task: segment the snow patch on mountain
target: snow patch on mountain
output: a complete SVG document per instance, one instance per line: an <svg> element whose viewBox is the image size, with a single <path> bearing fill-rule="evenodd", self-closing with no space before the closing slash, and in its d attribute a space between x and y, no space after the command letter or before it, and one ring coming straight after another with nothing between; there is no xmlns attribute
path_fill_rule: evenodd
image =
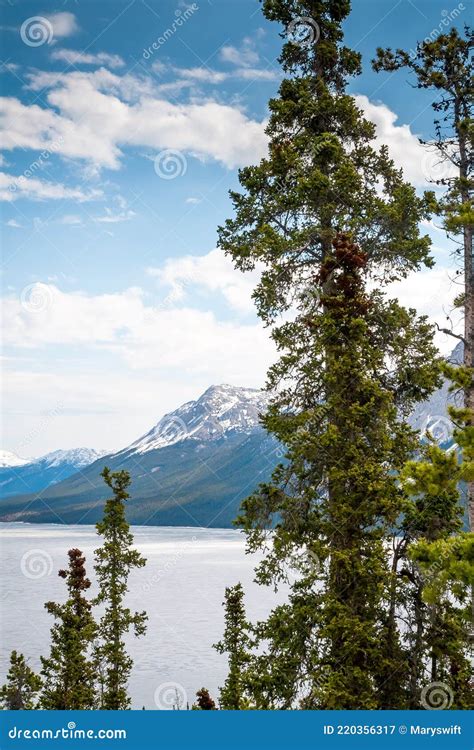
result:
<svg viewBox="0 0 474 750"><path fill-rule="evenodd" d="M9 468L41 465L41 468L57 467L66 464L79 468L85 467L100 458L109 453L109 451L86 448L82 448L63 450L56 450L39 457L24 459L11 452L0 450L0 468Z"/></svg>
<svg viewBox="0 0 474 750"><path fill-rule="evenodd" d="M76 449L60 450L53 451L35 460L33 463L41 463L49 467L56 467L66 463L74 466L78 468L84 467L89 465L100 458L108 454L108 451L99 449L93 449L81 447Z"/></svg>
<svg viewBox="0 0 474 750"><path fill-rule="evenodd" d="M10 451L0 450L0 468L22 466L31 462L31 459L22 458Z"/></svg>
<svg viewBox="0 0 474 750"><path fill-rule="evenodd" d="M260 414L266 411L270 396L261 390L224 385L209 387L199 399L186 403L174 411L167 414L147 433L120 453L144 453L189 439L200 441L210 441L218 439L231 431L249 433L260 427Z"/></svg>

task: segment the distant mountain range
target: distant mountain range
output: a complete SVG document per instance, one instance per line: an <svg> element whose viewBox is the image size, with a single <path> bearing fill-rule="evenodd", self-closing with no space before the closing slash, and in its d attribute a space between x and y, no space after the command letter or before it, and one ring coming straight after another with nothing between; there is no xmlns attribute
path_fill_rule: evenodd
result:
<svg viewBox="0 0 474 750"><path fill-rule="evenodd" d="M94 462L108 452L86 448L67 450L57 450L35 459L21 458L13 453L0 451L0 496L4 498L15 495L33 492L39 492L51 485L61 481Z"/></svg>
<svg viewBox="0 0 474 750"><path fill-rule="evenodd" d="M278 460L276 443L261 427L259 416L266 408L269 396L258 390L221 385L210 387L199 399L187 403L162 418L149 432L121 451L107 455L90 455L90 459L73 469L58 465L58 473L55 478L48 474L47 456L34 462L0 468L0 482L4 490L0 508L0 520L38 522L93 523L101 517L103 500L107 492L100 474L105 464L113 470L126 469L132 476L132 495L127 511L130 521L140 524L229 527L238 511L241 502L259 482L268 479ZM8 492L15 484L15 494Z"/></svg>
<svg viewBox="0 0 474 750"><path fill-rule="evenodd" d="M221 527L230 526L238 513L241 502L259 483L268 479L281 454L277 442L263 430L259 417L268 405L268 394L258 390L221 385L210 387L199 399L187 403L165 416L146 434L121 451L109 454L84 448L70 451L56 451L36 460L21 459L13 454L0 453L0 521L16 521L66 523L94 523L101 517L103 501L108 494L100 475L104 465L114 470L124 469L130 472L132 479L131 498L126 512L132 523L142 524ZM452 444L451 424L446 415L446 405L453 399L446 384L426 402L419 405L410 418L412 426L422 432L430 430L439 443L448 447ZM462 351L458 345L450 357L451 361L461 361Z"/></svg>

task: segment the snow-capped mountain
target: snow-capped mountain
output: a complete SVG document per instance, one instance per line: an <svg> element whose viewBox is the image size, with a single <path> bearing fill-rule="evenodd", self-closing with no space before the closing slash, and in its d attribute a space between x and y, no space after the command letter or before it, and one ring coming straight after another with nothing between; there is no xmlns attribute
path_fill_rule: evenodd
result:
<svg viewBox="0 0 474 750"><path fill-rule="evenodd" d="M28 463L33 459L22 458L10 451L0 450L0 468L21 466Z"/></svg>
<svg viewBox="0 0 474 750"><path fill-rule="evenodd" d="M268 395L260 390L236 387L224 384L208 388L200 398L186 403L174 411L164 416L150 431L121 452L141 454L189 439L201 441L216 440L228 433L235 431L249 433L260 427L260 414L265 411L269 400Z"/></svg>
<svg viewBox="0 0 474 750"><path fill-rule="evenodd" d="M109 451L86 448L82 447L77 449L61 450L52 451L39 458L32 461L34 463L40 463L52 467L58 467L64 464L68 464L73 465L77 468L87 466L108 453Z"/></svg>
<svg viewBox="0 0 474 750"><path fill-rule="evenodd" d="M123 469L129 471L132 479L131 499L127 509L129 519L136 524L175 525L230 526L237 515L242 500L259 484L268 480L272 470L281 459L281 448L261 426L260 415L267 410L269 395L262 391L225 385L209 387L198 399L186 403L166 415L147 433L119 452L102 457L100 452L83 449L76 451L56 451L28 465L0 469L0 489L6 490L6 496L0 505L0 520L18 520L43 522L92 523L101 518L102 500L108 495L100 474L105 465L114 471ZM446 382L427 402L419 405L410 418L411 425L423 433L428 429L446 449L452 445L451 427L446 411L447 402L451 399ZM40 496L31 495L41 487L32 487L38 473L43 489ZM463 353L458 346L450 357L451 361L459 361ZM18 479L22 480L14 485L11 477ZM5 475L10 477L7 487L4 479Z"/></svg>
<svg viewBox="0 0 474 750"><path fill-rule="evenodd" d="M63 480L105 455L106 451L84 448L66 450L56 450L38 458L22 459L12 453L5 451L0 452L0 462L3 458L3 463L0 463L0 496L7 497L21 493L36 492L41 491L55 483Z"/></svg>
<svg viewBox="0 0 474 750"><path fill-rule="evenodd" d="M226 385L209 387L197 400L188 402L162 417L150 431L119 452L98 460L47 488L37 498L26 488L15 491L16 497L6 497L0 504L0 519L41 522L92 523L101 517L103 500L108 494L100 475L105 464L113 471L121 469L129 470L132 480L132 496L126 512L132 522L172 525L230 526L243 499L253 487L266 480L280 457L276 443L267 435L260 422L260 414L266 411L269 398L263 391ZM54 460L50 453L44 460Z"/></svg>

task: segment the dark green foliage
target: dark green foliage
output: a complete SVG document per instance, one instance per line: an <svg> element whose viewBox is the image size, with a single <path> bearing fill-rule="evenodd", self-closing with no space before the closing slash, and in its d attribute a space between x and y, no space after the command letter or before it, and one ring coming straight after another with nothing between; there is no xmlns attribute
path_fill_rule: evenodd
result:
<svg viewBox="0 0 474 750"><path fill-rule="evenodd" d="M269 154L259 165L239 171L243 193L231 193L236 215L220 229L220 245L243 272L263 263L264 270L254 295L260 318L270 326L281 357L269 372L268 387L275 395L263 425L287 448L285 464L243 504L239 523L247 533L249 550L265 549L265 556L256 573L260 584L277 585L296 566L298 573L287 604L276 608L266 622L257 625L256 638L266 649L250 664L251 698L259 708L292 708L367 709L404 707L408 674L397 618L398 591L388 545L405 502L396 476L417 446L417 437L403 420L410 410L436 388L440 375L430 325L383 294L384 285L430 263L428 237L419 235L419 222L428 215L428 201L418 198L389 158L387 148L377 150L373 144L375 129L345 92L345 80L359 70L359 56L341 45L341 24L351 8L349 2L269 0L263 4L265 16L287 25L297 17L307 16L318 24L319 36L312 45L285 44L281 58L284 69L293 76L282 81L278 98L270 101ZM369 293L367 280L376 280L379 287Z"/></svg>
<svg viewBox="0 0 474 750"><path fill-rule="evenodd" d="M98 626L98 643L95 649L95 661L100 684L99 708L109 710L127 709L130 705L130 699L127 692L128 679L133 663L125 648L124 637L132 627L136 637L145 634L147 616L145 612L133 613L125 605L124 601L128 588L128 576L133 569L143 567L146 561L133 546L133 536L125 516L125 503L129 496L127 490L130 484L130 477L127 471L110 472L107 467L101 472L105 482L112 490L114 496L106 501L103 520L96 524L97 531L104 539L104 544L95 553L95 569L100 591L94 602L106 608Z"/></svg>
<svg viewBox="0 0 474 750"><path fill-rule="evenodd" d="M252 644L249 634L250 627L246 620L245 608L243 600L244 594L242 587L240 583L225 590L225 628L222 640L214 646L220 654L228 653L228 660L229 672L224 685L220 690L220 708L227 710L241 710L249 707L249 702L246 693L246 673L250 661L249 650Z"/></svg>
<svg viewBox="0 0 474 750"><path fill-rule="evenodd" d="M453 302L453 308L462 308L464 312L464 336L455 335L449 326L441 330L463 341L464 363L470 375L463 386L465 407L469 412L468 424L474 427L474 270L473 239L474 209L472 200L474 185L473 173L474 163L474 123L473 116L474 94L473 57L473 30L465 25L463 36L456 27L432 40L418 44L415 53L410 55L403 50L377 49L377 59L373 63L375 70L395 71L405 67L414 73L417 88L430 90L434 97L432 104L435 115L434 121L436 137L433 142L426 144L437 156L437 163L431 181L442 189L428 196L431 210L441 216L447 233L453 239L461 239L455 252L462 267L455 274L464 276L464 290ZM474 532L474 480L469 480L467 487L467 500L470 529Z"/></svg>
<svg viewBox="0 0 474 750"><path fill-rule="evenodd" d="M416 604L416 617L408 636L412 643L416 659L412 659L412 685L410 707L418 708L422 686L431 682L442 682L452 699L451 707L461 709L472 707L474 700L471 678L471 662L469 652L469 638L472 625L471 588L474 584L474 533L461 534L463 511L459 497L459 484L474 479L474 432L467 410L450 407L450 414L455 426L453 437L460 451L446 452L431 441L425 447L419 460L409 462L402 473L405 490L411 499L406 505L402 533L409 545L406 567L402 572L409 595ZM472 376L466 368L445 365L444 372L453 382L452 389L459 388Z"/></svg>
<svg viewBox="0 0 474 750"><path fill-rule="evenodd" d="M51 648L49 658L41 658L42 664L43 689L40 702L41 708L53 710L86 710L95 708L95 670L91 658L91 645L96 633L96 627L90 602L85 598L84 593L91 585L86 575L84 556L79 549L72 549L68 551L69 561L68 570L59 570L59 576L65 579L68 591L68 597L64 605L49 601L45 605L46 610L55 617L56 622L51 629Z"/></svg>
<svg viewBox="0 0 474 750"><path fill-rule="evenodd" d="M129 457L121 455L107 457L111 471L123 469L129 471L134 487L134 501L127 509L127 517L132 524L144 524L182 526L231 527L241 502L248 492L249 480L255 476L255 481L267 480L278 460L276 455L277 444L271 445L263 430L256 430L248 435L237 432L222 439L201 443L191 440L161 448L141 455L138 467L135 454ZM50 487L41 494L41 498L23 495L4 499L0 506L0 518L26 519L24 508L28 506L29 522L55 522L57 512L68 523L93 523L100 519L102 510L103 483L99 475L100 461L90 467L86 467L78 474ZM160 483L157 487L152 469L160 466ZM177 485L181 490L176 493Z"/></svg>
<svg viewBox="0 0 474 750"><path fill-rule="evenodd" d="M31 710L37 708L37 697L42 685L41 680L26 663L25 657L14 650L11 654L10 659L10 667L7 674L6 683L0 688L0 705L3 710Z"/></svg>

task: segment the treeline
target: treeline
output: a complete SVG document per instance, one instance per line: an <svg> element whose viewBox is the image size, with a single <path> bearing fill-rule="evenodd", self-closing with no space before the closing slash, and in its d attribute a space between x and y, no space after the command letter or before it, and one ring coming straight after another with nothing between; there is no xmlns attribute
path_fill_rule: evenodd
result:
<svg viewBox="0 0 474 750"><path fill-rule="evenodd" d="M433 162L435 188L418 195L391 159L387 148L375 145L375 129L347 92L348 82L361 72L361 55L344 44L342 25L351 10L349 0L263 0L263 14L292 32L285 40L280 60L286 75L270 107L268 157L240 171L241 192L231 192L235 215L220 228L220 246L242 272L264 267L254 297L260 318L269 327L281 358L269 370L267 386L274 398L262 423L286 448L286 461L244 502L238 523L247 536L249 550L264 552L255 576L261 585L276 586L290 578L289 601L275 608L265 622L247 623L240 587L227 591L227 630L220 648L229 654L230 674L221 694L223 708L288 709L376 709L467 708L473 705L470 654L472 636L473 534L464 533L459 488L465 485L471 530L474 522L474 437L472 224L473 144L472 31L453 28L433 41L421 42L414 53L379 48L372 67L377 71L410 70L416 88L432 93L435 139L426 146ZM434 265L430 252L430 238L419 230L436 216L452 242L459 267L454 276L465 286L452 304L465 315L464 335L452 330L449 315L444 332L463 342L464 363L460 366L444 364L433 343L433 325L386 295L387 284ZM445 453L428 434L422 442L406 419L440 384L447 377L458 397L450 411L454 446ZM420 296L433 293L420 287ZM452 300L439 300L448 309Z"/></svg>
<svg viewBox="0 0 474 750"><path fill-rule="evenodd" d="M263 0L263 15L288 29L307 28L303 38L287 37L280 60L286 76L270 106L268 157L238 173L243 192L231 192L235 213L219 230L219 244L242 272L264 267L254 296L259 316L269 328L281 357L267 373L272 402L262 424L286 449L285 459L243 504L237 523L247 536L249 552L263 551L255 580L265 586L289 585L289 597L262 622L248 622L241 584L225 590L226 626L216 650L229 656L229 673L218 698L221 709L368 709L469 708L473 703L470 656L474 575L474 535L464 531L460 487L465 486L471 531L474 520L474 423L472 210L472 31L454 29L418 46L415 53L379 49L372 66L377 71L411 70L416 87L433 93L435 139L430 145L446 168L435 189L418 195L393 162L386 147L376 148L374 127L347 92L348 81L362 71L360 54L344 45L342 25L350 11L350 0ZM9 680L2 693L4 701L13 700L21 682L24 708L31 708L39 691L39 707L128 708L126 684L132 663L123 646L123 635L133 626L138 636L145 630L145 614L131 614L123 605L129 571L145 562L131 547L132 539L123 513L128 476L104 474L114 494L98 527L105 543L95 555L99 594L92 604L105 604L105 611L97 624L83 592L89 587L80 550L70 550L70 570L62 572L70 596L65 605L46 604L55 618L50 657L42 660L42 686L21 655L13 654ZM452 331L449 320L444 331L463 343L463 365L445 364L435 348L430 321L386 296L387 285L433 264L429 239L419 228L437 216L461 261L464 288L452 304L464 313L464 335ZM449 411L453 426L453 447L445 452L428 433L423 440L409 425L407 416L439 387L445 377L459 398ZM218 705L203 687L194 708L214 710Z"/></svg>
<svg viewBox="0 0 474 750"><path fill-rule="evenodd" d="M65 580L67 591L66 603L46 602L45 607L55 620L51 630L50 656L41 657L42 670L39 676L30 668L24 655L12 651L6 684L0 689L0 703L2 708L11 710L36 709L63 710L117 710L129 708L131 703L128 693L128 680L133 663L125 648L124 636L131 628L138 637L146 631L146 613L131 612L124 603L129 575L132 569L143 567L146 561L133 546L133 538L125 514L125 503L129 496L130 477L126 471L111 473L106 467L101 474L113 494L105 503L103 519L96 525L97 533L103 538L103 544L95 552L95 572L99 587L97 596L91 601L85 595L91 584L87 576L84 556L78 548L68 551L69 564L67 569L59 571L59 576ZM94 618L93 609L100 604L103 612L98 619Z"/></svg>

